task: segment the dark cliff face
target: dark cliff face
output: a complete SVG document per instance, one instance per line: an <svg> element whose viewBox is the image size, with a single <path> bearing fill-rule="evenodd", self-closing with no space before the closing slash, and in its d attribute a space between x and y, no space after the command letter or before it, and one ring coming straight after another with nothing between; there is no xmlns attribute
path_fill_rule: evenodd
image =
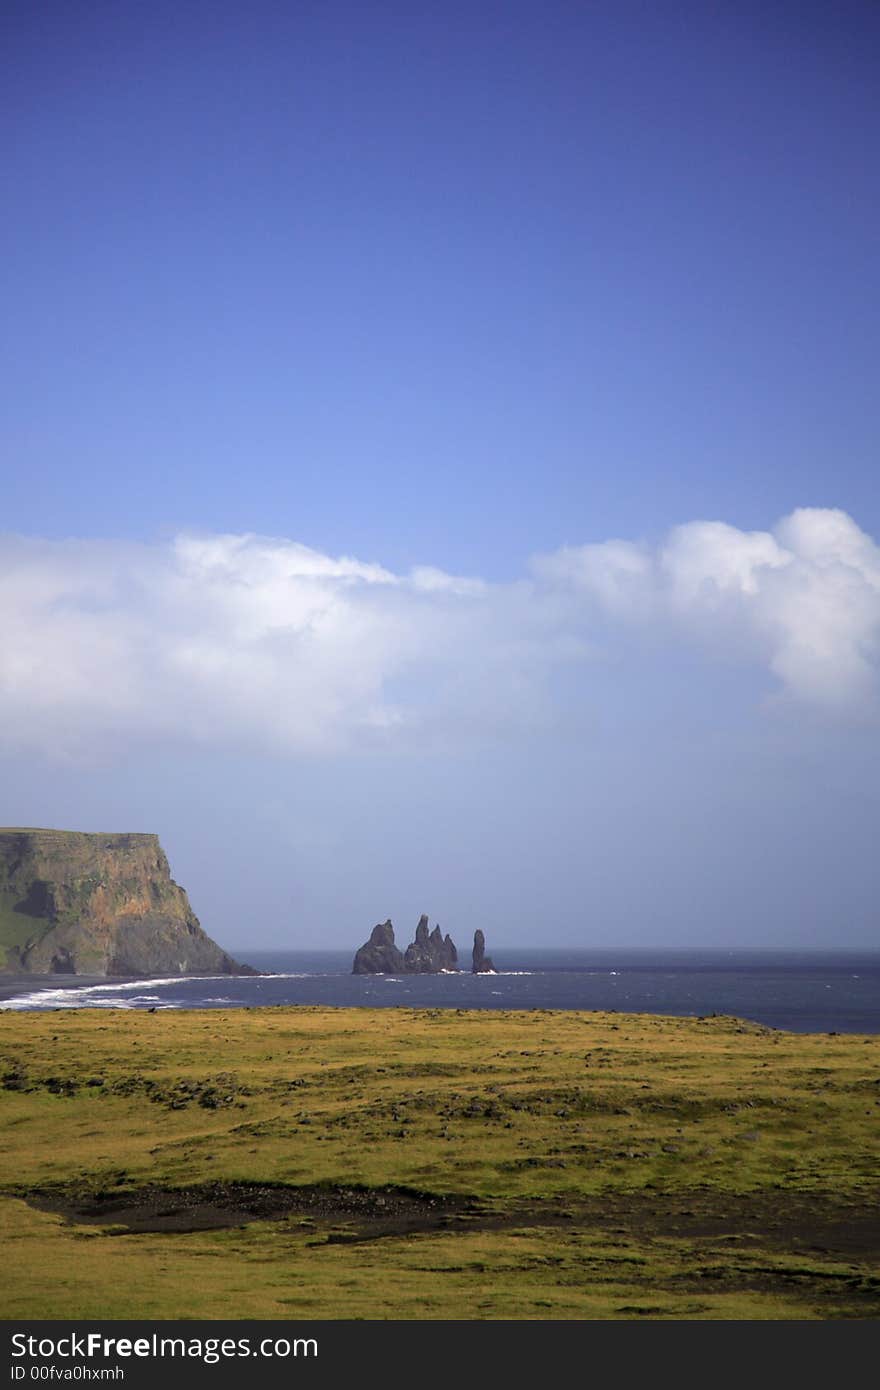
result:
<svg viewBox="0 0 880 1390"><path fill-rule="evenodd" d="M414 940L403 955L394 943L394 933L390 920L375 927L368 942L358 949L354 959L353 974L385 973L394 974L436 973L457 969L457 951L448 933L444 938L438 925L429 933L429 921L426 914L419 919Z"/></svg>
<svg viewBox="0 0 880 1390"><path fill-rule="evenodd" d="M42 974L60 973L109 975L257 973L237 963L203 931L184 891L171 879L169 864L156 835L147 834L100 834L38 829L0 829L0 970Z"/></svg>
<svg viewBox="0 0 880 1390"><path fill-rule="evenodd" d="M474 943L472 955L472 973L495 973L495 968L492 959L485 954L485 941L483 931L477 928L474 935Z"/></svg>

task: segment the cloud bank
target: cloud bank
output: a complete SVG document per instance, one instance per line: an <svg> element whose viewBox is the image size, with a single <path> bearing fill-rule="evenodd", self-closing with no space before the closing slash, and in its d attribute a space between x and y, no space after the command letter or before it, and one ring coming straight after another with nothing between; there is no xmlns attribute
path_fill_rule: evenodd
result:
<svg viewBox="0 0 880 1390"><path fill-rule="evenodd" d="M835 713L877 709L880 660L880 550L847 514L836 510L799 508L768 532L744 532L718 521L693 521L675 528L657 547L616 539L535 556L521 581L504 584L457 576L423 565L402 576L374 563L324 555L293 541L248 535L181 535L161 545L0 537L0 740L6 747L77 757L118 740L171 739L312 754L430 736L433 731L520 729L554 722L553 671L575 665L583 682L606 652L684 642L716 658L762 667L778 695Z"/></svg>

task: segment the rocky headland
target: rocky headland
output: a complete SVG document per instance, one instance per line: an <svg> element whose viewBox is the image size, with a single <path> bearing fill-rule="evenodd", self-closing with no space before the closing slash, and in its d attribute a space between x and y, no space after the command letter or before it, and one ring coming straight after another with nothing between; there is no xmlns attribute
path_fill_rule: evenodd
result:
<svg viewBox="0 0 880 1390"><path fill-rule="evenodd" d="M239 964L206 934L192 910L185 891L172 880L167 859L155 834L98 834L46 829L0 829L0 971L24 974L125 975L256 974L251 967Z"/></svg>

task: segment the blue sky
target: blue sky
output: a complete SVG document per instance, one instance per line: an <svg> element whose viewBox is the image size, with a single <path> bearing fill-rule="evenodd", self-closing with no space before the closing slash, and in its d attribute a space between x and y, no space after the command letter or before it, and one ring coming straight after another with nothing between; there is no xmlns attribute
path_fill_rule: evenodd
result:
<svg viewBox="0 0 880 1390"><path fill-rule="evenodd" d="M465 940L476 924L515 944L535 930L559 944L868 944L876 941L877 895L869 830L877 809L877 549L878 175L880 19L870 4L256 4L4 5L2 15L3 266L2 575L7 636L0 676L3 822L158 830L207 927L229 945L357 944L389 912L404 934L424 910Z"/></svg>

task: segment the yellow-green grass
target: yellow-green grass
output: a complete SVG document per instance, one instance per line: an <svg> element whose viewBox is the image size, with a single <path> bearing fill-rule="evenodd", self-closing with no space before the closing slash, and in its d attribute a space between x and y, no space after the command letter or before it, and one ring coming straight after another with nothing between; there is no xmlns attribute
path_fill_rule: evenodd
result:
<svg viewBox="0 0 880 1390"><path fill-rule="evenodd" d="M220 1011L67 1010L0 1015L0 1199L5 1265L0 1317L50 1317L769 1318L878 1316L880 1275L871 1227L879 1193L880 1038L780 1033L731 1019L677 1019L607 1013L282 1008ZM476 1199L485 1221L346 1243L335 1242L345 1225L286 1216L233 1229L123 1235L35 1208L23 1198L58 1185L125 1191L147 1183L178 1187L220 1182L394 1186Z"/></svg>

